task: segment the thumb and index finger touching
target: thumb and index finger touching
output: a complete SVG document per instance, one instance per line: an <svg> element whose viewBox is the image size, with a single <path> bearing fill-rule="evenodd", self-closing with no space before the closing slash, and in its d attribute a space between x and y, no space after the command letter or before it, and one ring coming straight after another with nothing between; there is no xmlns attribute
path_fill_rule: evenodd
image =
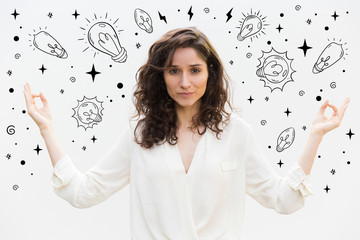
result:
<svg viewBox="0 0 360 240"><path fill-rule="evenodd" d="M30 85L27 81L26 84L24 86L24 94L27 106L29 107L34 104L35 104L34 100L36 97L40 97L41 100L44 107L48 107L48 103L47 99L41 91L40 94L37 94L31 93L31 90Z"/></svg>
<svg viewBox="0 0 360 240"><path fill-rule="evenodd" d="M338 109L335 105L331 104L329 104L329 100L326 100L321 106L319 110L319 114L324 115L325 109L326 111L327 106L331 107L333 110L334 111L332 116L334 116L338 115L340 118L341 121L349 104L350 100L350 99L348 96L343 102L339 110Z"/></svg>

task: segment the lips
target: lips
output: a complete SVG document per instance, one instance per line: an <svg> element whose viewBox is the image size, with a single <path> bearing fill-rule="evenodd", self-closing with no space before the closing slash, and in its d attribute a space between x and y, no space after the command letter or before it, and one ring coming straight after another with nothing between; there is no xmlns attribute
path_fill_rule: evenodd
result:
<svg viewBox="0 0 360 240"><path fill-rule="evenodd" d="M183 92L178 94L184 97L188 97L192 95L194 93L192 92Z"/></svg>

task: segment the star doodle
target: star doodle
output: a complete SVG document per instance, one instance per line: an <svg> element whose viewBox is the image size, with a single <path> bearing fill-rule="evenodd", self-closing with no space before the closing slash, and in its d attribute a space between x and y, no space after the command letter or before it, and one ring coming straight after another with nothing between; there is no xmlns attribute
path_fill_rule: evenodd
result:
<svg viewBox="0 0 360 240"><path fill-rule="evenodd" d="M324 187L324 189L326 192L327 194L330 189L327 184L325 189Z"/></svg>
<svg viewBox="0 0 360 240"><path fill-rule="evenodd" d="M302 49L304 53L304 57L306 57L307 50L312 49L312 47L308 46L306 42L306 39L304 39L304 42L302 46L298 47L298 49Z"/></svg>
<svg viewBox="0 0 360 240"><path fill-rule="evenodd" d="M77 19L77 18L80 14L77 13L77 10L74 11L76 12L72 14L75 18L76 21Z"/></svg>
<svg viewBox="0 0 360 240"><path fill-rule="evenodd" d="M275 29L278 29L279 33L281 33L279 32L283 29L280 25L279 23L279 26Z"/></svg>
<svg viewBox="0 0 360 240"><path fill-rule="evenodd" d="M16 8L13 13L10 15L13 15L15 20L16 20L16 18L19 14L20 16L20 14L16 12Z"/></svg>
<svg viewBox="0 0 360 240"><path fill-rule="evenodd" d="M334 21L336 21L336 18L340 16L338 15L337 14L335 10L333 15L330 16L334 18Z"/></svg>
<svg viewBox="0 0 360 240"><path fill-rule="evenodd" d="M101 74L101 72L97 72L95 69L95 67L93 63L92 70L88 72L85 72L93 77L92 78L92 79L94 83L95 77L97 74Z"/></svg>
<svg viewBox="0 0 360 240"><path fill-rule="evenodd" d="M47 68L46 69L42 63L42 67L38 69L42 71L42 74L44 74L44 71L48 69Z"/></svg>
<svg viewBox="0 0 360 240"><path fill-rule="evenodd" d="M348 133L345 134L348 135L350 140L351 140L351 137L356 134L354 132L353 134L350 128Z"/></svg>
<svg viewBox="0 0 360 240"><path fill-rule="evenodd" d="M284 163L283 164L281 160L276 164L278 164L280 168L281 168L281 167Z"/></svg>
<svg viewBox="0 0 360 240"><path fill-rule="evenodd" d="M39 144L37 144L37 148L33 149L34 150L38 153L36 154L39 155L39 152L44 149L39 148Z"/></svg>
<svg viewBox="0 0 360 240"><path fill-rule="evenodd" d="M249 100L250 104L251 104L254 99L251 97L251 94L249 99L246 100Z"/></svg>
<svg viewBox="0 0 360 240"><path fill-rule="evenodd" d="M92 135L94 136L90 139L93 141L94 144L97 139L97 138L94 137L96 136Z"/></svg>
<svg viewBox="0 0 360 240"><path fill-rule="evenodd" d="M288 114L287 115L287 118L291 112L292 113L288 108L287 109L284 113Z"/></svg>

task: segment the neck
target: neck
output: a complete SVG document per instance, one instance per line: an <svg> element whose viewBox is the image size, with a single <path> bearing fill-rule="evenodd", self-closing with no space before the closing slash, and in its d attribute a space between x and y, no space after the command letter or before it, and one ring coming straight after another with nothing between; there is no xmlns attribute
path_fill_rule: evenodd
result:
<svg viewBox="0 0 360 240"><path fill-rule="evenodd" d="M198 103L188 107L176 106L177 121L177 125L179 129L188 130L186 129L191 128L192 124L192 119L194 115L198 113L200 104Z"/></svg>

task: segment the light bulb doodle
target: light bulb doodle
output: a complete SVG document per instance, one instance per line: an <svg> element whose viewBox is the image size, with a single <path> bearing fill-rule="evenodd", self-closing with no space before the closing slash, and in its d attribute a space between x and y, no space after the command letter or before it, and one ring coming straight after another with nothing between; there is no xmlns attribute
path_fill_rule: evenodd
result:
<svg viewBox="0 0 360 240"><path fill-rule="evenodd" d="M78 126L82 126L85 130L88 128L93 128L93 125L97 124L102 121L102 110L104 109L102 106L102 102L100 102L95 98L97 97L91 98L87 98L84 96L82 100L78 100L78 104L75 108L71 108L74 110L74 114L71 116L73 117L77 120Z"/></svg>
<svg viewBox="0 0 360 240"><path fill-rule="evenodd" d="M240 30L240 31L238 35L237 34L237 38L240 42L249 37L250 37L251 41L254 37L258 38L258 37L261 33L265 34L264 30L266 25L267 26L269 25L265 23L265 20L267 18L260 15L260 11L256 12L253 13L251 8L251 12L250 14L248 13L247 15L243 14L244 18L240 21L241 27L236 27L241 29Z"/></svg>
<svg viewBox="0 0 360 240"><path fill-rule="evenodd" d="M258 59L260 63L256 72L257 76L261 78L260 81L264 81L264 87L269 87L272 91L277 88L283 91L283 88L286 83L293 81L292 75L295 71L291 68L291 62L294 60L287 57L287 52L281 53L277 52L273 47L269 52L262 51L262 56Z"/></svg>
<svg viewBox="0 0 360 240"><path fill-rule="evenodd" d="M33 36L33 39L31 40L33 45L30 46L35 46L35 47L43 52L53 56L55 56L62 59L67 59L68 55L66 51L55 38L45 31L41 31L32 35L30 34L28 35Z"/></svg>
<svg viewBox="0 0 360 240"><path fill-rule="evenodd" d="M92 19L93 22L86 18L87 22L89 23L86 28L81 27L81 29L85 31L86 38L81 38L78 40L83 40L90 44L93 48L97 50L94 54L94 57L100 52L104 53L111 56L112 60L116 62L122 63L126 62L127 58L127 52L124 47L121 46L118 36L117 32L113 26L119 20L117 19L111 24L107 22L103 21L98 21L97 17L94 13L94 19ZM88 46L83 52L90 48ZM106 13L105 20L107 17Z"/></svg>
<svg viewBox="0 0 360 240"><path fill-rule="evenodd" d="M276 150L279 152L281 152L286 149L290 147L294 141L295 137L295 129L292 127L285 129L278 137L277 141L277 145Z"/></svg>
<svg viewBox="0 0 360 240"><path fill-rule="evenodd" d="M342 44L334 42L331 42L331 43L327 45L318 58L316 62L313 67L312 72L315 74L317 74L332 66L342 58L343 58L345 54L347 55L344 50L343 45L347 44ZM347 50L347 49L348 48L344 49Z"/></svg>
<svg viewBox="0 0 360 240"><path fill-rule="evenodd" d="M90 29L88 33L88 40L91 45L96 49L106 54L110 55L115 62L119 62L121 63L125 62L127 58L127 54L126 49L122 47L118 38L116 32L113 27L109 24L105 22L98 22L93 25Z"/></svg>
<svg viewBox="0 0 360 240"><path fill-rule="evenodd" d="M152 33L153 31L152 20L148 13L141 9L137 8L136 8L134 12L134 16L137 26L148 33Z"/></svg>

